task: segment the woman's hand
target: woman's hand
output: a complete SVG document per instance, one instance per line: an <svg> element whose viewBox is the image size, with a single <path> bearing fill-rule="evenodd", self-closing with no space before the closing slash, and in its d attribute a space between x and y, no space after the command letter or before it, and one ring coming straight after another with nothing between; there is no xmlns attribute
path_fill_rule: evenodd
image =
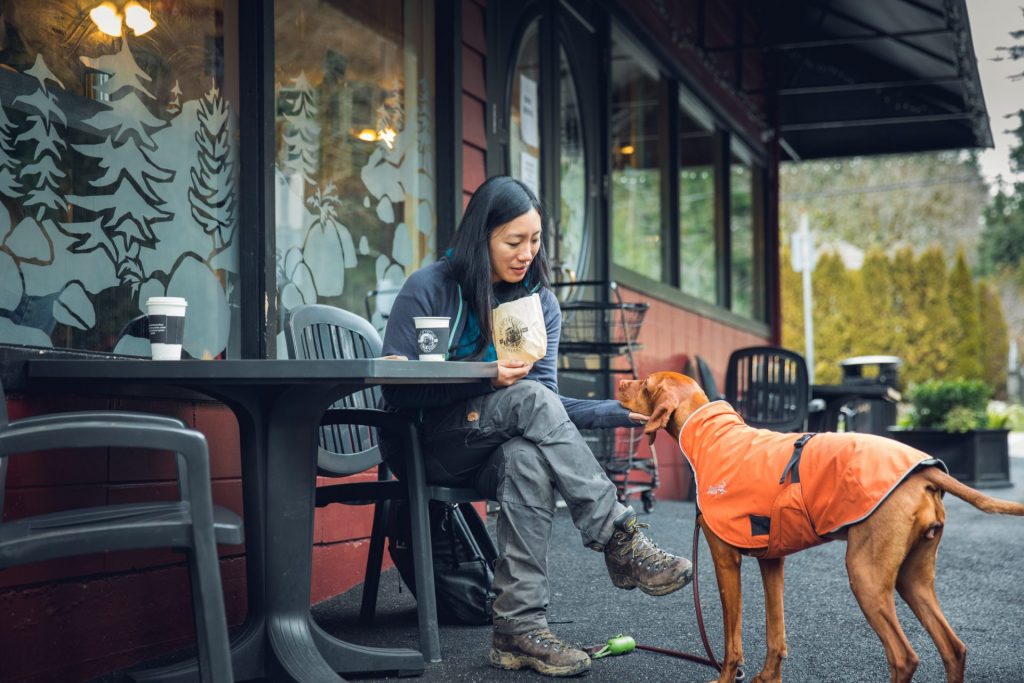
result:
<svg viewBox="0 0 1024 683"><path fill-rule="evenodd" d="M533 364L518 360L500 360L496 362L498 371L497 377L491 379L491 383L494 388L507 388L526 376L532 368Z"/></svg>
<svg viewBox="0 0 1024 683"><path fill-rule="evenodd" d="M629 412L628 417L633 423L640 424L644 424L650 420L649 416L634 412Z"/></svg>

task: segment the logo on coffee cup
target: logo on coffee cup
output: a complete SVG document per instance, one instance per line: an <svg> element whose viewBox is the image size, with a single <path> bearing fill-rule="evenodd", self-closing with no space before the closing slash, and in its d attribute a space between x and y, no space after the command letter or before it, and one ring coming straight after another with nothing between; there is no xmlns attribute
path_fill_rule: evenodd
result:
<svg viewBox="0 0 1024 683"><path fill-rule="evenodd" d="M436 333L430 329L419 329L417 336L417 342L420 352L424 354L428 354L433 352L438 347L439 339Z"/></svg>

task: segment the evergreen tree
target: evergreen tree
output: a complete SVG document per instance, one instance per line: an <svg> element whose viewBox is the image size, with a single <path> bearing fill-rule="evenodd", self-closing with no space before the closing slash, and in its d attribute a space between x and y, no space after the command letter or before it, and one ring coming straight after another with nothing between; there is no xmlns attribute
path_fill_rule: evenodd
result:
<svg viewBox="0 0 1024 683"><path fill-rule="evenodd" d="M873 248L867 252L860 270L856 273L854 295L851 299L854 333L852 351L858 355L872 355L876 354L899 355L894 307L895 296L889 260L880 248Z"/></svg>
<svg viewBox="0 0 1024 683"><path fill-rule="evenodd" d="M62 84L46 65L42 53L38 53L33 67L24 73L37 79L38 87L32 93L18 97L14 101L15 105L21 103L34 112L27 115L28 128L15 139L15 145L29 140L34 146L31 156L33 161L22 166L19 177L21 184L30 189L22 201L24 208L37 207L35 219L42 221L48 210L55 215L67 208L66 200L57 192L61 181L67 175L58 167L62 165L61 156L66 144L56 129L56 122L67 125L66 116L58 105L56 96L48 90L47 81L51 81L63 88Z"/></svg>
<svg viewBox="0 0 1024 683"><path fill-rule="evenodd" d="M982 377L993 389L995 397L999 399L1006 399L1009 344L1008 326L1004 316L998 293L988 281L982 279L978 284L978 300Z"/></svg>
<svg viewBox="0 0 1024 683"><path fill-rule="evenodd" d="M979 380L982 376L981 347L981 331L979 325L978 297L963 252L959 252L949 277L949 310L954 323L952 341L953 361L950 376Z"/></svg>
<svg viewBox="0 0 1024 683"><path fill-rule="evenodd" d="M815 381L819 383L837 383L840 378L839 361L851 355L851 331L850 316L846 306L848 293L850 289L850 277L840 257L833 253L824 253L819 259L812 276L815 362Z"/></svg>
<svg viewBox="0 0 1024 683"><path fill-rule="evenodd" d="M229 111L227 104L214 83L201 101L198 112L199 126L194 138L199 148L198 166L190 171L191 182L188 193L192 217L212 239L215 250L223 250L230 241L236 224L236 211L234 173L230 146Z"/></svg>
<svg viewBox="0 0 1024 683"><path fill-rule="evenodd" d="M915 338L913 331L917 326L914 319L917 303L913 294L915 285L915 259L913 251L909 246L897 250L892 259L890 270L892 293L892 313L893 317L892 338L893 348L900 350L896 355L900 356L904 363L902 377L904 382L909 383L909 369L917 364L917 355L911 341Z"/></svg>
<svg viewBox="0 0 1024 683"><path fill-rule="evenodd" d="M12 155L13 149L11 135L14 128L7 115L6 108L0 105L0 193L14 200L22 195L22 188L17 178L19 163Z"/></svg>
<svg viewBox="0 0 1024 683"><path fill-rule="evenodd" d="M957 323L949 309L949 290L946 266L941 247L935 246L924 251L915 263L913 274L913 286L910 297L914 304L911 313L911 321L905 352L913 357L906 370L907 380L914 383L938 377L948 377L953 365L954 352L953 341Z"/></svg>
<svg viewBox="0 0 1024 683"><path fill-rule="evenodd" d="M295 93L295 101L291 112L285 115L287 130L284 135L284 146L279 168L290 174L298 175L311 184L316 184L314 178L319 167L320 127L316 119L318 111L315 91L303 70L293 81Z"/></svg>
<svg viewBox="0 0 1024 683"><path fill-rule="evenodd" d="M143 83L152 79L138 66L129 48L127 39L123 39L120 52L95 58L81 57L84 66L108 75L108 79L97 86L97 90L110 97L109 105L82 122L105 136L100 143L74 145L74 149L83 155L97 159L105 174L89 182L94 190L110 190L105 193L98 191L82 196L68 196L70 203L98 215L93 219L64 225L78 240L72 251L87 252L102 248L115 265L120 282L136 290L146 278L139 250L155 248L157 241L152 225L172 218L156 187L172 180L176 172L158 166L151 157L156 145L151 134L167 124L152 114L141 98L155 99Z"/></svg>
<svg viewBox="0 0 1024 683"><path fill-rule="evenodd" d="M803 295L802 274L792 270L791 251L789 245L782 246L780 261L782 337L782 346L801 354L805 353L805 336L803 310Z"/></svg>

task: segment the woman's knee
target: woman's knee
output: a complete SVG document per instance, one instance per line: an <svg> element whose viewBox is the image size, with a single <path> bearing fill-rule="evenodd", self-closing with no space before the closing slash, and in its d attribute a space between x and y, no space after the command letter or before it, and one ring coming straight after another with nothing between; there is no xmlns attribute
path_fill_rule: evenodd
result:
<svg viewBox="0 0 1024 683"><path fill-rule="evenodd" d="M539 382L529 380L525 380L516 383L507 389L509 396L521 410L522 414L529 416L540 414L553 416L558 422L569 418L557 394Z"/></svg>
<svg viewBox="0 0 1024 683"><path fill-rule="evenodd" d="M517 503L533 507L553 509L554 501L554 491L551 481L551 473L541 448L536 444L524 438L515 438L505 443L496 453L502 460L501 477L495 488L500 501Z"/></svg>

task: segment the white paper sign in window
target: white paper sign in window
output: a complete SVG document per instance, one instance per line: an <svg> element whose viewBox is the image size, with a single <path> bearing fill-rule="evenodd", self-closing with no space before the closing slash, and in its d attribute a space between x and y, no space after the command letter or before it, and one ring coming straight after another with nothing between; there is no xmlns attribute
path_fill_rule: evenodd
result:
<svg viewBox="0 0 1024 683"><path fill-rule="evenodd" d="M520 103L521 125L521 136L524 143L532 147L539 147L539 136L537 102L537 82L524 75L520 75Z"/></svg>

